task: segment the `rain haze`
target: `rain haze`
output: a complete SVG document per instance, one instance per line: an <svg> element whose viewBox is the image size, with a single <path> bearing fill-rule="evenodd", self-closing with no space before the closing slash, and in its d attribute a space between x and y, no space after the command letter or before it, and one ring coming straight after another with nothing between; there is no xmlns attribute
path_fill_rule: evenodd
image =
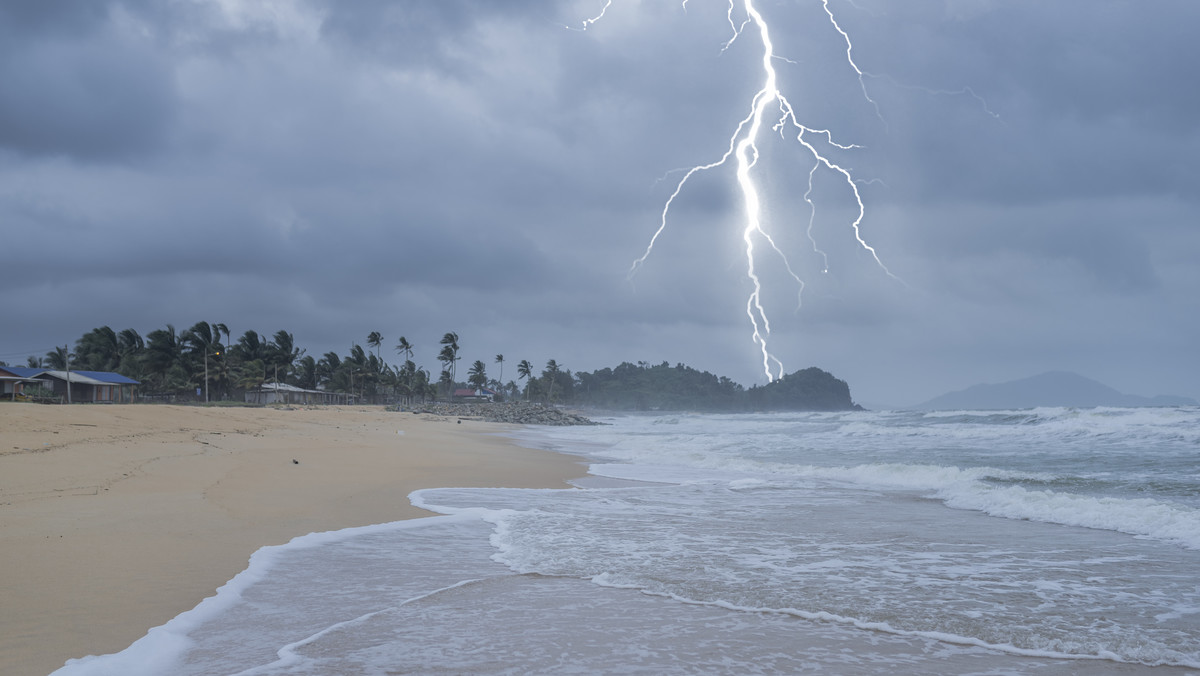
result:
<svg viewBox="0 0 1200 676"><path fill-rule="evenodd" d="M730 43L745 11L714 0L613 1L597 22L605 1L205 1L55 1L0 4L0 241L3 245L1 360L20 365L99 326L147 331L204 321L225 323L233 333L289 331L308 355L344 354L378 330L391 363L399 336L413 343L416 363L435 371L439 337L457 332L464 362L504 357L588 372L627 361L684 363L750 385L767 381L749 320L743 206L732 163L693 175L675 200L653 251L631 279L627 275L659 226L663 207L687 168L720 160L763 80L762 43L750 28ZM852 51L819 0L758 0L774 44L779 85L801 122L849 148L817 144L854 177L866 209L859 229L887 269L854 239L857 203L840 174L819 168L793 132L764 131L754 174L763 197L763 224L804 283L803 293L762 239L755 240L772 352L789 372L816 365L847 381L857 402L904 406L971 385L1069 369L1131 394L1200 396L1200 159L1195 1L828 0Z"/></svg>

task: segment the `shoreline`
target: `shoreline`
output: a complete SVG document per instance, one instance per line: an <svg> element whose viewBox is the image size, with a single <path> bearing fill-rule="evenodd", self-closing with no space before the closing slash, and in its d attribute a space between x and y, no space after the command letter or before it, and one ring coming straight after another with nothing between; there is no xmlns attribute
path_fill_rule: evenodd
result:
<svg viewBox="0 0 1200 676"><path fill-rule="evenodd" d="M73 658L121 651L151 629L192 608L245 568L252 552L308 534L435 515L411 505L407 495L420 488L459 487L569 488L567 481L587 475L581 459L559 452L526 448L500 434L518 426L386 411L382 406L238 408L146 404L55 406L0 403L0 582L0 674L47 674Z"/></svg>

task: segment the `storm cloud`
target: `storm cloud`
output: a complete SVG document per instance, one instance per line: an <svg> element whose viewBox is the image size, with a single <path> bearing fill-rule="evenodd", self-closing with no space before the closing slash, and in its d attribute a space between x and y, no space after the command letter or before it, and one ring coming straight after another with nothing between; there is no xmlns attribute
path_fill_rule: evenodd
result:
<svg viewBox="0 0 1200 676"><path fill-rule="evenodd" d="M726 3L613 1L602 20L584 27L605 2L421 0L360 2L196 0L161 2L55 0L0 5L0 237L5 253L0 360L20 364L101 325L142 331L205 320L269 334L286 328L309 354L344 353L377 330L391 346L403 334L416 346L418 364L434 367L438 336L457 331L465 359L555 360L573 370L593 370L625 361L682 362L750 384L765 381L745 310L748 293L739 196L730 166L695 175L679 196L655 250L631 281L625 276L653 234L682 169L719 160L761 81L761 45L748 33L734 41ZM860 228L893 278L853 238L854 201L839 176L817 172L808 203L810 156L792 139L769 133L755 170L766 200L766 225L806 284L802 298L778 256L761 259L773 349L789 371L818 365L847 380L856 399L871 404L909 405L954 388L1070 369L1129 393L1200 396L1200 207L1200 120L1193 74L1200 7L1193 2L940 0L828 2L851 41L861 80L819 0L758 0L775 44L780 84L803 122L854 148L829 148L831 158L853 172L867 208Z"/></svg>

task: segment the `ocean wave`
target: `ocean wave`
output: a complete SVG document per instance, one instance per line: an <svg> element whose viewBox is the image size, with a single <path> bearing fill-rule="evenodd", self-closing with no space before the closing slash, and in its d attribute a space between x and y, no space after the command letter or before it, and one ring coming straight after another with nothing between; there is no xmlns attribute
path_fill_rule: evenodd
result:
<svg viewBox="0 0 1200 676"><path fill-rule="evenodd" d="M1018 656L1083 661L1101 661L1152 666L1179 666L1189 668L1200 668L1200 653L1189 653L1159 645L1129 645L1122 653L1099 647L1087 640L1054 639L1043 641L1039 647L1022 647L1009 642L1002 643L943 631L913 630L898 628L887 622L873 621L822 611L813 611L794 608L776 608L742 604L724 600L700 600L675 593L651 590L637 583L619 581L615 576L603 574L591 578L592 582L600 586L621 589L637 589L648 595L668 598L684 604L715 607L738 612L765 613L790 616L814 622L834 624L899 636L925 638L949 644L976 647Z"/></svg>
<svg viewBox="0 0 1200 676"><path fill-rule="evenodd" d="M1050 490L1031 490L1015 482L1068 483L1055 475L1011 471L986 467L966 469L954 467L892 464L826 468L808 468L807 473L814 476L876 487L925 491L951 508L973 510L997 517L1047 522L1063 525L1115 531L1169 542L1193 549L1200 549L1200 510L1149 498L1126 498L1088 495Z"/></svg>
<svg viewBox="0 0 1200 676"><path fill-rule="evenodd" d="M1115 531L1177 544L1187 548L1200 550L1200 511L1149 499L1129 499L1085 496L1046 490L1028 490L1019 486L994 487L967 485L945 487L938 490L937 495L948 507L975 510L997 517L1032 520L1071 526Z"/></svg>
<svg viewBox="0 0 1200 676"><path fill-rule="evenodd" d="M592 464L591 473L612 478L667 483L727 482L731 488L742 490L769 486L772 481L817 480L865 488L919 492L952 508L978 511L996 517L1113 531L1160 540L1193 549L1200 549L1200 510L1151 498L1125 498L1098 496L1051 490L1031 490L1020 483L1069 485L1072 481L1052 474L1011 471L992 467L960 468L952 466L893 464L823 467L813 466L742 464L739 474L730 474L728 464L721 473L699 468L682 468L675 465ZM1075 483L1091 485L1095 482L1074 479Z"/></svg>

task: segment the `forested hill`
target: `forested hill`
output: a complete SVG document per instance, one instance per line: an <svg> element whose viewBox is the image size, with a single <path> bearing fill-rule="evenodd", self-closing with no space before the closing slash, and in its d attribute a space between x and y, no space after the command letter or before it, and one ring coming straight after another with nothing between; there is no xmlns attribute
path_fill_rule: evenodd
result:
<svg viewBox="0 0 1200 676"><path fill-rule="evenodd" d="M768 384L747 389L732 380L680 364L673 367L666 362L652 366L642 362L638 364L623 363L615 368L607 368L589 373L579 372L575 374L574 404L612 410L684 410L714 412L778 411L791 410L860 410L851 398L848 385L827 372L814 367L789 374Z"/></svg>

